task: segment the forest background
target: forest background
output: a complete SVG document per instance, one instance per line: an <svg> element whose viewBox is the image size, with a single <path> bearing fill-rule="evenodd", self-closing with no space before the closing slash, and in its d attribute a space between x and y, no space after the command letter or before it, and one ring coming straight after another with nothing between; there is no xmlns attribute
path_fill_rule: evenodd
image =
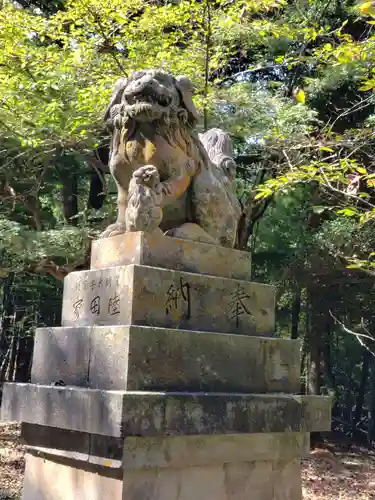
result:
<svg viewBox="0 0 375 500"><path fill-rule="evenodd" d="M302 367L301 390L310 394L328 393L334 395L333 428L340 432L375 442L375 230L375 92L375 2L344 0L25 0L16 2L4 0L0 4L0 381L28 381L35 326L59 325L63 278L71 271L88 268L90 243L115 215L116 190L108 173L108 137L102 118L116 79L139 69L155 67L191 77L197 89L196 102L202 111L201 129L217 126L231 132L238 166L238 194L244 207L238 246L252 253L252 278L278 287L277 335L302 340Z"/></svg>

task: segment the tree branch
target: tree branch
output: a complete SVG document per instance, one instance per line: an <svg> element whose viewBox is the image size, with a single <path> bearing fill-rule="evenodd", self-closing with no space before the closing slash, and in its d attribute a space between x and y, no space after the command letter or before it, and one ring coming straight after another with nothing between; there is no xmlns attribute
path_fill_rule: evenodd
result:
<svg viewBox="0 0 375 500"><path fill-rule="evenodd" d="M75 264L63 266L59 266L55 263L47 258L43 259L40 263L33 267L33 271L37 273L46 273L52 276L59 281L63 281L66 276L70 273L79 269L83 267L87 268L89 264L89 255L85 255L85 257L83 261Z"/></svg>
<svg viewBox="0 0 375 500"><path fill-rule="evenodd" d="M106 34L100 19L100 17L96 12L89 9L87 11L90 16L91 14L97 24L100 32L103 37L104 41L111 47L111 43ZM126 72L124 67L119 60L116 54L112 51L110 51L110 53L116 64L123 75L127 77Z"/></svg>
<svg viewBox="0 0 375 500"><path fill-rule="evenodd" d="M353 194L349 193L346 192L334 187L329 180L322 167L321 166L319 170L322 175L329 189L334 192L338 193L343 196L352 198L359 202L363 203L363 204L372 209L375 209L375 205L374 205L363 198L361 198Z"/></svg>
<svg viewBox="0 0 375 500"><path fill-rule="evenodd" d="M329 311L329 313L336 323L338 323L346 333L348 333L356 337L361 346L363 347L374 356L375 356L375 352L370 349L366 344L363 339L369 340L375 343L375 339L372 335L362 334L353 331L348 328L341 322L335 317L331 311ZM369 333L371 332L366 331Z"/></svg>

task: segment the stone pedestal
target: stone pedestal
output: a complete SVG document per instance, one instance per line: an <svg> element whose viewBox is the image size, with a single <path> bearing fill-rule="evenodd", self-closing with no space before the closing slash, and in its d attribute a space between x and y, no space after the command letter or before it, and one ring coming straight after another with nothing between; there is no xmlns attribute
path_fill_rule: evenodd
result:
<svg viewBox="0 0 375 500"><path fill-rule="evenodd" d="M93 242L91 270L69 274L65 281L61 327L37 329L30 384L4 384L1 420L22 422L22 437L27 446L27 453L23 500L275 500L301 500L300 459L308 450L310 431L327 431L330 427L331 402L329 398L299 395L300 346L298 341L273 338L275 315L275 290L270 286L248 282L250 263L248 254L211 245L140 233L134 233Z"/></svg>

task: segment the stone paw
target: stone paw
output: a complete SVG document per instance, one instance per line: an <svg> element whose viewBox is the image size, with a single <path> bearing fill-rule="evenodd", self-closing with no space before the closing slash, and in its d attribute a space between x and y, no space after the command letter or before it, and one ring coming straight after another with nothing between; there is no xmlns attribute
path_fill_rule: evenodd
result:
<svg viewBox="0 0 375 500"><path fill-rule="evenodd" d="M136 179L137 183L141 183L150 187L154 187L160 183L159 173L156 167L152 165L147 165L137 169L133 174L133 178Z"/></svg>
<svg viewBox="0 0 375 500"><path fill-rule="evenodd" d="M107 238L126 233L126 226L125 224L116 222L117 223L112 224L105 229L100 235L99 238L102 239Z"/></svg>

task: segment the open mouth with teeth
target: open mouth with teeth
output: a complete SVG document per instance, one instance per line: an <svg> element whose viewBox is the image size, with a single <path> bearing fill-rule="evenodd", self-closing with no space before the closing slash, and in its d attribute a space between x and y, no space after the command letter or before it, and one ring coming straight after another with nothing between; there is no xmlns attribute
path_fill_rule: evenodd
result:
<svg viewBox="0 0 375 500"><path fill-rule="evenodd" d="M141 91L133 92L130 89L127 93L125 90L125 112L128 117L137 118L149 118L157 119L166 113L167 113L172 102L172 98L169 96L164 94L152 92L146 88Z"/></svg>
<svg viewBox="0 0 375 500"><path fill-rule="evenodd" d="M138 93L133 93L125 94L126 101L129 105L142 104L157 104L166 107L170 105L171 101L170 97L162 94L158 95L154 93L147 92L140 92Z"/></svg>

